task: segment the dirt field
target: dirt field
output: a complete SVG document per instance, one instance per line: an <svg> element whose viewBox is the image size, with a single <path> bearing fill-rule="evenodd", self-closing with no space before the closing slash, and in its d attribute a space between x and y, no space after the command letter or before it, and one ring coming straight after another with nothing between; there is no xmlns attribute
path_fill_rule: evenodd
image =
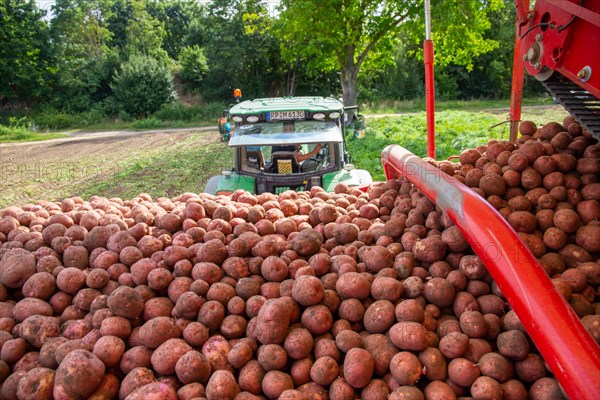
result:
<svg viewBox="0 0 600 400"><path fill-rule="evenodd" d="M182 145L202 147L219 141L219 135L215 130L197 129L179 129L159 132L113 132L77 134L70 138L31 143L0 144L0 207L16 204L21 205L39 200L57 200L64 197L79 195L80 191L94 183L110 180L115 175L133 159L152 155L158 152L167 152Z"/></svg>

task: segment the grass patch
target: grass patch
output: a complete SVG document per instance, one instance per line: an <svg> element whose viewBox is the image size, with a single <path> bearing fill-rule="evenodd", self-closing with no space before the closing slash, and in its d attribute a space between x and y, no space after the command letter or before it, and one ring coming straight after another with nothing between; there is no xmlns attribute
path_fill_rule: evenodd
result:
<svg viewBox="0 0 600 400"><path fill-rule="evenodd" d="M369 170L374 180L384 180L385 178L381 164L381 151L390 144L398 144L421 157L425 157L427 153L427 138L426 113L420 113L380 118L369 121L365 139L350 138L347 143L355 167ZM508 135L508 127L500 126L494 129L490 127L502 121L501 117L486 113L477 113L461 111L443 111L436 114L436 145L437 159L444 159L457 154L462 150L486 143L490 138L506 139Z"/></svg>
<svg viewBox="0 0 600 400"><path fill-rule="evenodd" d="M113 166L106 177L81 188L76 192L85 197L96 195L108 197L119 197L125 199L131 198L143 192L155 197L172 197L185 192L201 192L209 178L220 173L224 169L230 169L233 165L233 151L224 143L220 142L199 144L200 134L195 134L175 146L166 150L156 149L149 153L137 154L128 160Z"/></svg>
<svg viewBox="0 0 600 400"><path fill-rule="evenodd" d="M376 102L369 102L360 104L360 111L364 114L386 114L397 113L420 112L426 110L425 99L415 99L417 100L401 101L397 100ZM508 109L510 106L510 99L503 100L476 100L464 101L460 100L448 101L437 101L435 104L436 111L454 110L477 111L492 109ZM537 98L523 99L523 106L548 105L554 104L553 100L548 96Z"/></svg>
<svg viewBox="0 0 600 400"><path fill-rule="evenodd" d="M69 135L58 133L50 133L38 132L32 131L25 127L21 126L13 126L15 127L0 125L0 143L22 142L25 141L38 141L59 138L67 137Z"/></svg>

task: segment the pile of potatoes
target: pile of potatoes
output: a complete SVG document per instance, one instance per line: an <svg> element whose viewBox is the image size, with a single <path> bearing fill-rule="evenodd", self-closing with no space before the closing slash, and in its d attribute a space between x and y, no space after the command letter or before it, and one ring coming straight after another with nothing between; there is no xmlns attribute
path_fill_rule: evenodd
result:
<svg viewBox="0 0 600 400"><path fill-rule="evenodd" d="M561 388L491 277L456 226L406 180L391 180L371 185L365 193L339 183L332 194L314 186L310 191L255 195L239 190L228 196L186 193L174 199L153 199L145 193L127 201L94 197L87 202L78 197L0 209L0 397L4 399L219 399L451 399L464 396L476 399L562 399ZM488 146L462 152L459 164L435 163L439 168L463 181L488 199L520 233L596 341L600 342L600 310L597 293L600 282L598 145L571 120L562 124L550 123L538 129L530 122L522 123L520 143L490 142Z"/></svg>

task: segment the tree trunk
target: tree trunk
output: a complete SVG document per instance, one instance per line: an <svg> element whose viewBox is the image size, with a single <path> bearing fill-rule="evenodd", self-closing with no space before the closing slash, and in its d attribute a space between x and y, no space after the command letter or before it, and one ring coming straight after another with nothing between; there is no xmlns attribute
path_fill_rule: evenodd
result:
<svg viewBox="0 0 600 400"><path fill-rule="evenodd" d="M354 58L354 47L348 45L346 48L344 62L341 71L341 82L344 106L349 107L356 106L356 103L358 92L356 85L357 78L360 66L355 63ZM348 112L348 123L352 121L354 113L353 109Z"/></svg>
<svg viewBox="0 0 600 400"><path fill-rule="evenodd" d="M286 96L293 96L294 94L295 88L296 70L294 69L290 69L292 70L288 70L286 78Z"/></svg>
<svg viewBox="0 0 600 400"><path fill-rule="evenodd" d="M294 64L288 71L286 75L286 95L289 96L294 96L295 88L295 84L297 76L298 67L300 63L299 58L299 56L297 56Z"/></svg>
<svg viewBox="0 0 600 400"><path fill-rule="evenodd" d="M357 73L354 71L348 71L348 67L346 67L346 71L341 73L341 82L343 94L343 100L345 106L355 106L358 93L356 86L356 79ZM349 69L353 70L356 68L353 66Z"/></svg>

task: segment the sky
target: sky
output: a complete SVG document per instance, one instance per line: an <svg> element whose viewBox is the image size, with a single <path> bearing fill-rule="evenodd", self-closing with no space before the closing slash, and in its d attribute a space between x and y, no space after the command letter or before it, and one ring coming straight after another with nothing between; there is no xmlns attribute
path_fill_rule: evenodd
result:
<svg viewBox="0 0 600 400"><path fill-rule="evenodd" d="M56 1L52 0L36 0L36 4L38 5L38 8L44 9L48 11L50 11L50 8L54 3Z"/></svg>

